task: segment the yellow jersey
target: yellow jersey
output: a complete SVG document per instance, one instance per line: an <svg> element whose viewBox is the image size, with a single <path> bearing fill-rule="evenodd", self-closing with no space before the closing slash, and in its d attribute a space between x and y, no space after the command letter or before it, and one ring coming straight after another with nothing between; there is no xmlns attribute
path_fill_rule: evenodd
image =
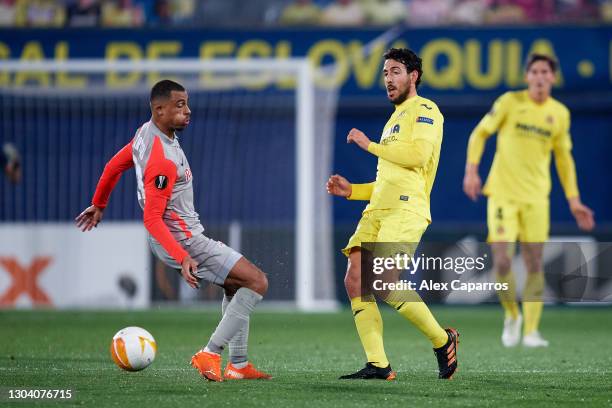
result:
<svg viewBox="0 0 612 408"><path fill-rule="evenodd" d="M492 108L482 119L472 133L468 146L468 163L479 164L486 139L493 133L498 132L496 152L483 192L486 196L493 196L525 203L547 201L551 188L550 166L551 162L551 152L555 152L558 172L567 197L579 196L575 173L575 168L571 154L572 143L569 131L570 125L570 114L565 105L551 97L539 105L529 97L527 90L505 93L496 100Z"/></svg>
<svg viewBox="0 0 612 408"><path fill-rule="evenodd" d="M443 134L443 117L436 104L430 100L417 95L396 106L394 111L384 127L379 143L371 142L368 148L369 152L379 157L375 182L367 184L354 184L351 199L365 199L370 201L364 212L383 209L407 209L423 217L431 223L430 204L430 196L438 165Z"/></svg>

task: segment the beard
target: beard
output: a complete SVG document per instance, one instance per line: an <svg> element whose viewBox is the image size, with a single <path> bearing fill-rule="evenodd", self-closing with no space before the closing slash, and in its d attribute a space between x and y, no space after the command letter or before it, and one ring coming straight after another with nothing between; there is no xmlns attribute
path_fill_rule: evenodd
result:
<svg viewBox="0 0 612 408"><path fill-rule="evenodd" d="M409 86L405 91L399 94L396 98L392 99L390 99L390 102L394 105L399 105L404 102L407 98L409 93Z"/></svg>

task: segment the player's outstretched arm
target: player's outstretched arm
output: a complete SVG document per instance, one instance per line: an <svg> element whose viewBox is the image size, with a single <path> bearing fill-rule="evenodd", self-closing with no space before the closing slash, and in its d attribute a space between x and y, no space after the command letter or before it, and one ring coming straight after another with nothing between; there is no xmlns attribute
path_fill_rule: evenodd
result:
<svg viewBox="0 0 612 408"><path fill-rule="evenodd" d="M94 196L92 200L92 204L97 207L103 209L107 206L110 196L115 186L119 180L123 172L133 167L134 165L132 155L132 141L126 145L117 153L113 156L105 166L103 173L99 180Z"/></svg>
<svg viewBox="0 0 612 408"><path fill-rule="evenodd" d="M132 142L130 142L111 158L105 166L103 173L98 182L92 201L92 205L88 207L75 218L77 228L81 229L83 232L90 231L100 223L103 217L103 212L107 205L111 193L122 174L126 170L133 167L132 152Z"/></svg>

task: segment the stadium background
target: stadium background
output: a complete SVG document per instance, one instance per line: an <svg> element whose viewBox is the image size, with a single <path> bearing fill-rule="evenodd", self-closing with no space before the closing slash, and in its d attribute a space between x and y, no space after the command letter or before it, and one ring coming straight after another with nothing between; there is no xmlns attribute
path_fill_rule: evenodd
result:
<svg viewBox="0 0 612 408"><path fill-rule="evenodd" d="M385 326L385 347L399 378L394 382L338 382L335 378L361 366L364 355L347 308L330 313L295 313L295 304L270 302L295 298L295 253L291 228L295 222L295 97L292 89L267 89L260 92L191 92L194 120L180 138L194 174L197 209L211 236L230 241L236 221L241 225L242 250L270 274L270 294L252 316L248 359L275 376L270 382L205 383L186 362L218 323L221 293L215 290L200 291L198 300L215 300L207 307L179 289L182 305L166 301L178 295L159 286L179 284L179 276L155 263L145 244L133 173L128 171L116 188L100 228L86 236L77 232L71 220L88 204L105 161L130 139L135 127L148 119L146 74L131 83L110 81L111 93L92 87L76 92L70 86L79 75L38 74L19 78L0 69L0 147L12 142L21 154L22 178L17 185L0 176L0 403L5 403L8 389L72 389L76 395L70 406L364 406L442 406L609 406L611 401L610 306L546 305L540 330L552 344L547 350L505 349L499 340L504 313L498 305L431 305L439 322L460 329L459 372L452 382L439 382L429 342L392 309L381 305ZM485 200L472 204L461 191L468 134L501 92L522 87L522 61L529 51L551 52L561 60L562 81L553 94L571 109L574 152L582 200L596 212L597 228L587 236L578 233L555 175L551 197L552 235L567 240L595 240L609 249L612 227L609 151L612 147L612 0L205 0L0 0L0 61L52 59L231 58L308 56L315 67L327 67L317 105L331 114L334 131L324 152L333 153L329 168L358 183L374 179L376 159L344 141L349 128L358 127L375 140L391 111L380 82L381 54L390 45L409 45L425 59L425 75L420 94L437 102L446 118L441 160L432 196L433 222L424 239L453 243L461 238L485 239ZM110 337L123 326L142 326L154 334L160 348L154 365L140 373L127 373L114 366L108 354ZM335 283L333 298L346 303L342 282L346 260L339 252L353 230L364 204L331 198L334 266L321 272ZM612 251L602 251L596 285L612 293ZM495 146L490 141L481 168L489 168ZM125 273L140 276L137 288ZM557 259L550 269L564 267ZM324 153L316 162L327 164Z"/></svg>

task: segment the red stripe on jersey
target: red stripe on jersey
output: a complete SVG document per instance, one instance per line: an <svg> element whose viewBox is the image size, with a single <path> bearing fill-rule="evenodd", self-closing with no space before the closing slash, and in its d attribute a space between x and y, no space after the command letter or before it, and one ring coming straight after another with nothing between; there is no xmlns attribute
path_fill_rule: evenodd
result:
<svg viewBox="0 0 612 408"><path fill-rule="evenodd" d="M111 194L115 186L119 180L123 172L133 167L134 165L132 155L132 141L131 141L112 157L105 166L103 173L99 180L91 203L96 207L104 209L107 205Z"/></svg>
<svg viewBox="0 0 612 408"><path fill-rule="evenodd" d="M171 198L172 192L177 176L177 170L176 165L165 157L163 149L159 136L155 136L153 143L152 150L145 169L144 174L145 205L144 210L144 225L149 232L162 246L172 258L176 260L179 266L188 254L178 243L172 235L163 220L163 215L166 210L167 202Z"/></svg>
<svg viewBox="0 0 612 408"><path fill-rule="evenodd" d="M177 221L181 229L185 234L186 238L191 238L192 234L187 227L187 225L183 219L175 212L171 210L170 215L173 220Z"/></svg>

